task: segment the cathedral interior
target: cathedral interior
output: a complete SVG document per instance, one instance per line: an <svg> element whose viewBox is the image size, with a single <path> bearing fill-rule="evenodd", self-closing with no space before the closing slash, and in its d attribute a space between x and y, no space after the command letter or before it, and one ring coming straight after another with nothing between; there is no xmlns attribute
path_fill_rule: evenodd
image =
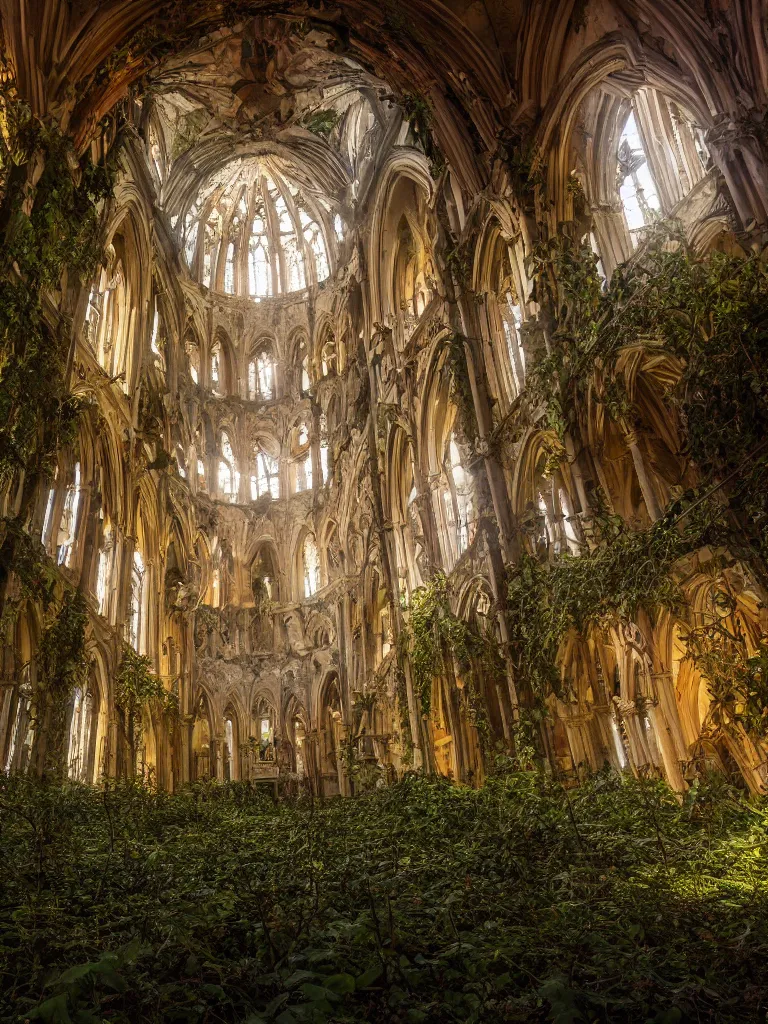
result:
<svg viewBox="0 0 768 1024"><path fill-rule="evenodd" d="M754 795L768 788L765 706L752 713L736 675L766 650L768 575L758 498L765 488L759 385L750 413L756 447L700 459L691 424L721 383L691 376L693 361L635 315L621 284L685 254L686 266L756 266L768 222L767 45L764 0L271 0L0 0L2 311L0 423L0 755L3 771L43 774L52 764L84 784L131 776L170 792L196 780L251 781L328 798L421 771L479 787L497 755L530 750L567 779L604 767L663 779L681 795L706 763ZM662 557L676 600L659 600L656 577L637 598L608 595L554 638L538 634L531 590L591 565L584 587L633 578L649 538L683 546ZM586 328L611 301L631 323L608 355L591 353ZM682 531L712 502L730 526L717 536ZM554 647L548 675L535 660L530 638L543 657ZM578 341L581 364L562 359ZM738 487L753 472L749 504Z"/></svg>

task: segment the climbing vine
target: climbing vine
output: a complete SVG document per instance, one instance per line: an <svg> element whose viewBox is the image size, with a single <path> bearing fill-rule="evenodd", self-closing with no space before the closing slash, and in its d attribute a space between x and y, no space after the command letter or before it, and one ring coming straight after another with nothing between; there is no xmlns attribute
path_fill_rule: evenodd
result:
<svg viewBox="0 0 768 1024"><path fill-rule="evenodd" d="M405 634L408 653L423 716L430 716L432 684L437 675L448 668L447 657L451 655L465 682L473 675L473 662L480 663L490 674L504 671L495 638L490 633L486 635L451 611L448 580L444 572L436 572L428 582L414 592L409 610L409 618ZM483 700L478 690L474 690L472 715L479 721L479 702Z"/></svg>
<svg viewBox="0 0 768 1024"><path fill-rule="evenodd" d="M0 95L0 163L6 180L0 207L0 229L4 241L0 251L0 480L6 482L22 468L31 481L24 491L31 494L39 472L50 469L57 450L75 438L80 405L68 392L65 371L71 338L66 321L54 326L46 323L42 305L46 291L78 284L92 275L100 255L97 204L111 193L111 181L108 169L76 161L71 144L57 128L36 118L6 91ZM41 165L41 177L32 184Z"/></svg>
<svg viewBox="0 0 768 1024"><path fill-rule="evenodd" d="M445 159L434 139L433 126L433 112L428 102L423 96L413 93L405 93L401 99L401 105L416 140L421 145L425 155L430 164L430 170L433 177L438 179L445 166Z"/></svg>
<svg viewBox="0 0 768 1024"><path fill-rule="evenodd" d="M33 714L43 738L43 774L56 776L65 769L66 716L69 702L76 688L86 689L89 664L86 641L87 609L85 599L79 591L67 589L58 608L47 617L42 633L37 654L38 678L33 695Z"/></svg>
<svg viewBox="0 0 768 1024"><path fill-rule="evenodd" d="M751 654L744 632L737 621L731 629L724 620L691 629L683 639L687 647L686 656L707 680L711 701L708 715L716 728L729 731L737 724L753 735L764 737L768 734L768 639L760 637Z"/></svg>
<svg viewBox="0 0 768 1024"><path fill-rule="evenodd" d="M453 331L446 339L446 356L444 365L448 377L451 396L457 405L459 426L466 440L471 441L477 438L479 433L467 361L464 335Z"/></svg>
<svg viewBox="0 0 768 1024"><path fill-rule="evenodd" d="M11 536L15 555L13 563L14 590L6 594L0 626L3 632L11 628L24 601L38 602L44 614L42 635L36 657L37 670L32 693L32 716L35 721L40 753L40 768L46 777L57 777L64 769L67 710L74 690L86 687L89 662L86 638L87 610L83 596L64 579L40 542L33 538L22 529L17 519L8 518L1 520L4 538L3 549L8 550L4 539Z"/></svg>
<svg viewBox="0 0 768 1024"><path fill-rule="evenodd" d="M339 113L335 109L329 108L314 110L306 114L301 122L302 126L312 133L325 138L329 137L339 121L340 117Z"/></svg>
<svg viewBox="0 0 768 1024"><path fill-rule="evenodd" d="M129 774L134 775L136 768L136 757L143 733L143 712L153 707L172 718L177 717L179 708L178 698L164 687L161 679L153 672L150 659L137 653L129 644L123 643L121 661L116 674L115 703L122 716L122 727L129 754Z"/></svg>
<svg viewBox="0 0 768 1024"><path fill-rule="evenodd" d="M725 526L721 510L712 500L694 505L691 496L672 504L663 517L645 530L634 530L619 517L598 509L591 522L592 550L575 557L565 553L546 565L526 553L509 572L507 591L507 619L510 651L516 682L527 689L533 706L543 709L543 703L550 694L564 695L557 663L559 646L571 630L582 636L592 627L610 622L634 620L640 608L652 615L663 609L675 609L683 604L683 597L675 571L678 562L705 543L718 541Z"/></svg>

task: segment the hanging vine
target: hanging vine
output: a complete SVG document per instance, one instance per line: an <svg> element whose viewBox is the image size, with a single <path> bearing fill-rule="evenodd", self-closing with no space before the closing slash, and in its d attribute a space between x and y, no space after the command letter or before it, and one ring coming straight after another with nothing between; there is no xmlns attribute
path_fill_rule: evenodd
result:
<svg viewBox="0 0 768 1024"><path fill-rule="evenodd" d="M426 718L431 712L432 681L442 672L447 671L450 664L446 659L451 656L463 677L470 678L473 672L473 662L477 662L492 673L504 670L495 638L491 634L485 635L451 611L447 576L442 572L437 572L428 582L413 593L405 635L405 641L422 713ZM479 717L477 709L482 698L479 691L475 691L475 718Z"/></svg>
<svg viewBox="0 0 768 1024"><path fill-rule="evenodd" d="M123 735L129 754L129 771L132 776L135 772L137 755L143 733L143 722L144 712L153 708L173 719L177 717L179 709L178 698L164 687L161 679L153 672L150 659L137 653L129 644L123 643L121 662L116 673L115 704L121 714Z"/></svg>
<svg viewBox="0 0 768 1024"><path fill-rule="evenodd" d="M79 591L66 590L59 606L46 619L37 654L38 677L33 694L33 717L37 723L43 742L44 757L42 766L44 775L57 777L64 771L66 758L66 722L69 703L77 687L84 691L87 685L89 662L86 643L87 609L85 599Z"/></svg>
<svg viewBox="0 0 768 1024"><path fill-rule="evenodd" d="M706 543L717 544L726 528L721 508L711 500L694 505L692 497L673 503L662 518L645 530L633 530L620 517L598 510L591 523L593 549L578 556L563 554L547 565L527 554L509 571L507 591L507 619L510 649L516 682L527 687L540 712L551 693L563 697L557 658L560 645L571 630L583 636L592 626L635 619L640 608L654 616L659 610L680 608L684 600L676 570L677 563Z"/></svg>

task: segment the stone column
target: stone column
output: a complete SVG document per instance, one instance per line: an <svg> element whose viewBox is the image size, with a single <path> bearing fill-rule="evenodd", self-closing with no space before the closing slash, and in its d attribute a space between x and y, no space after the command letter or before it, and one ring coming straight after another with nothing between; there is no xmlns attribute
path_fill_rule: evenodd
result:
<svg viewBox="0 0 768 1024"><path fill-rule="evenodd" d="M644 500L649 516L654 523L661 517L661 511L645 466L644 458L639 445L639 439L637 433L631 429L625 429L625 436L626 442L630 450Z"/></svg>

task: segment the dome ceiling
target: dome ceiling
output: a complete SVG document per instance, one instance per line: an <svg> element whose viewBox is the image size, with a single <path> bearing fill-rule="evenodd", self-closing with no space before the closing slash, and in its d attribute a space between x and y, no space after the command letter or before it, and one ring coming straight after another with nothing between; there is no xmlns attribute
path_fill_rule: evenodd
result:
<svg viewBox="0 0 768 1024"><path fill-rule="evenodd" d="M253 158L236 160L226 165L205 185L184 217L178 221L179 240L190 272L204 285L227 294L245 296L259 300L303 289L326 280L330 272L328 235L331 224L331 206L328 200L306 198L295 183L280 171L274 160Z"/></svg>

